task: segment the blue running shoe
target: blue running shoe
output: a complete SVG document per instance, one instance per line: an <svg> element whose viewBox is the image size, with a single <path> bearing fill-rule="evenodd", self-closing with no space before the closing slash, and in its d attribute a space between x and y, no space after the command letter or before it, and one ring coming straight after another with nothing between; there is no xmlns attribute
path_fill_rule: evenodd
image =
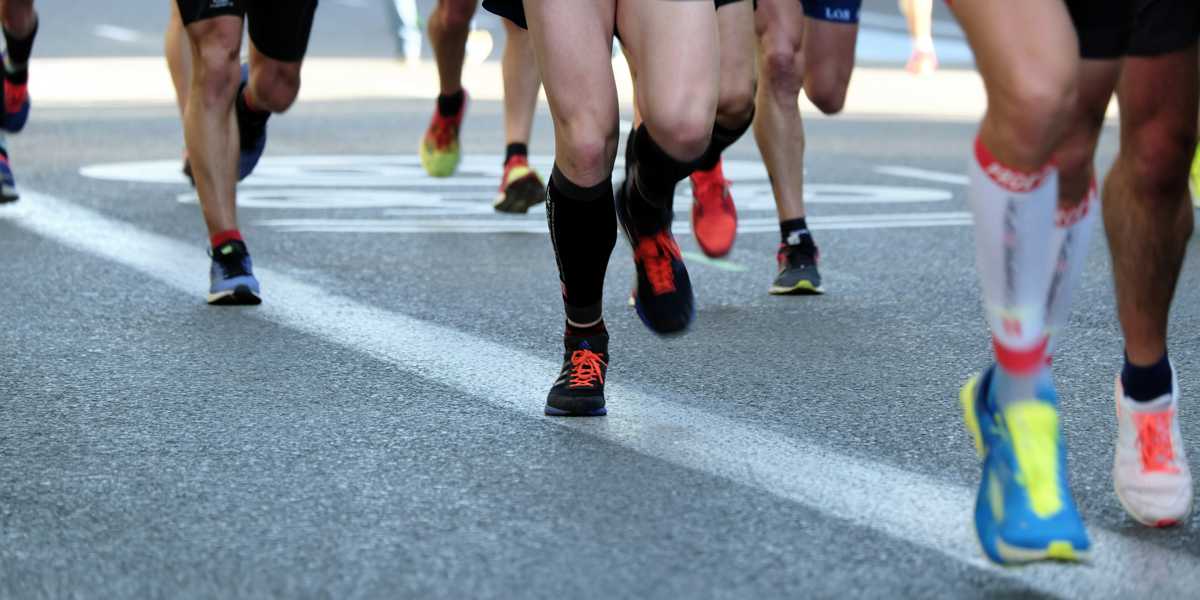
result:
<svg viewBox="0 0 1200 600"><path fill-rule="evenodd" d="M249 66L243 63L241 71L241 82L235 100L235 111L239 134L239 146L240 150L238 164L240 182L253 172L264 152L267 141L267 117L254 114L246 108L243 96L249 77Z"/></svg>
<svg viewBox="0 0 1200 600"><path fill-rule="evenodd" d="M31 108L31 103L28 91L27 83L14 83L5 78L3 82L4 112L3 117L0 121L0 128L10 133L20 132L24 127L28 119Z"/></svg>
<svg viewBox="0 0 1200 600"><path fill-rule="evenodd" d="M259 284L252 271L252 262L244 243L239 240L232 240L221 245L211 251L212 262L210 276L211 283L207 301L210 305L257 305L261 303Z"/></svg>
<svg viewBox="0 0 1200 600"><path fill-rule="evenodd" d="M19 194L16 188L15 179L6 155L0 154L0 204L15 202L19 199Z"/></svg>
<svg viewBox="0 0 1200 600"><path fill-rule="evenodd" d="M1090 550L1090 541L1068 487L1066 449L1060 432L1056 395L1048 379L1037 391L1037 398L1011 404L996 412L991 385L994 368L967 381L960 394L966 423L983 463L982 476L975 509L975 527L980 544L988 558L999 564L1010 565L1045 560L1077 561L1086 559Z"/></svg>
<svg viewBox="0 0 1200 600"><path fill-rule="evenodd" d="M615 192L615 208L620 225L633 249L636 271L635 285L633 295L637 312L643 323L654 332L663 335L682 332L689 326L694 316L694 298L691 284L680 250L670 231L672 214L669 208L663 210L658 231L651 234L639 234L630 209L626 182L618 186Z"/></svg>

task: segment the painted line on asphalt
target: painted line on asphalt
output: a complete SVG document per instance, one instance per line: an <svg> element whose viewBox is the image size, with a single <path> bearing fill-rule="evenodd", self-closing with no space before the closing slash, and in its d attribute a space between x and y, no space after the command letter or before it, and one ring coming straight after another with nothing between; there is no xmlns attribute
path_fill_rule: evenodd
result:
<svg viewBox="0 0 1200 600"><path fill-rule="evenodd" d="M874 169L877 173L918 180L966 186L969 182L967 176L959 173L953 173L901 166L879 166Z"/></svg>
<svg viewBox="0 0 1200 600"><path fill-rule="evenodd" d="M1101 528L1092 528L1096 548L1091 566L1035 565L1015 570L992 567L981 557L970 524L974 490L900 468L754 427L738 419L714 415L619 384L608 385L612 413L604 419L547 419L541 415L545 391L559 370L559 364L457 330L369 306L267 268L259 268L266 303L245 313L382 360L418 377L458 389L465 394L547 424L568 428L673 464L723 478L807 506L829 518L882 533L1055 596L1104 597L1160 596L1187 597L1194 593L1200 576L1200 559ZM155 234L55 197L25 190L19 211L0 211L0 218L69 247L136 270L197 299L202 295L209 262L198 247ZM954 402L947 397L944 410L953 411ZM962 452L971 452L964 434Z"/></svg>
<svg viewBox="0 0 1200 600"><path fill-rule="evenodd" d="M101 38L128 44L136 44L142 42L144 38L143 34L135 30L123 27L107 24L98 24L93 29L93 34Z"/></svg>
<svg viewBox="0 0 1200 600"><path fill-rule="evenodd" d="M682 255L691 263L696 263L722 270L730 272L743 272L747 271L747 267L727 259L716 259L708 257L702 253L691 251L681 251Z"/></svg>

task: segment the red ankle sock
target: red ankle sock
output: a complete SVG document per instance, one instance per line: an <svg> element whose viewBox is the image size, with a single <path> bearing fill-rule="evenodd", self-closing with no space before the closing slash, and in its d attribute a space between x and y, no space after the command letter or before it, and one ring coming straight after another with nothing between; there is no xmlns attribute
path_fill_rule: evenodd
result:
<svg viewBox="0 0 1200 600"><path fill-rule="evenodd" d="M212 248L216 248L230 241L243 241L243 238L239 230L235 229L222 231L212 235L210 239Z"/></svg>

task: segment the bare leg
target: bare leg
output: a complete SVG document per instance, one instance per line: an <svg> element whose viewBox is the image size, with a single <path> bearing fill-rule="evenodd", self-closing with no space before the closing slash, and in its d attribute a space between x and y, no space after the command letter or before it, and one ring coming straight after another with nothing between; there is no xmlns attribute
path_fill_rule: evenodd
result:
<svg viewBox="0 0 1200 600"><path fill-rule="evenodd" d="M439 74L440 94L445 95L455 94L462 90L461 78L465 56L465 48L470 29L470 23L476 9L476 0L438 0L436 7L430 15L428 22L428 33Z"/></svg>
<svg viewBox="0 0 1200 600"><path fill-rule="evenodd" d="M803 171L805 144L803 125L797 101L804 82L804 62L803 51L804 17L799 3L786 0L762 0L755 15L756 30L758 35L758 54L759 81L756 99L756 116L753 126L755 137L770 178L780 221L806 217L803 196Z"/></svg>
<svg viewBox="0 0 1200 600"><path fill-rule="evenodd" d="M1151 58L1126 57L1118 89L1121 112L1121 149L1104 185L1104 220L1112 258L1118 310L1130 362L1138 366L1155 364L1165 354L1169 309L1193 226L1193 214L1187 187L1188 167L1196 146L1197 52L1195 45L1187 50ZM1157 84L1164 81L1173 81L1172 93L1162 93Z"/></svg>
<svg viewBox="0 0 1200 600"><path fill-rule="evenodd" d="M537 108L538 94L541 82L531 41L527 31L504 19L506 42L502 57L502 67L504 90L504 118L506 143L527 143L530 139L533 119Z"/></svg>
<svg viewBox="0 0 1200 600"><path fill-rule="evenodd" d="M186 34L179 14L177 1L169 0L172 13L164 34L164 53L176 95L177 104L181 117L184 115L189 94L188 87L192 77L191 68L191 53Z"/></svg>

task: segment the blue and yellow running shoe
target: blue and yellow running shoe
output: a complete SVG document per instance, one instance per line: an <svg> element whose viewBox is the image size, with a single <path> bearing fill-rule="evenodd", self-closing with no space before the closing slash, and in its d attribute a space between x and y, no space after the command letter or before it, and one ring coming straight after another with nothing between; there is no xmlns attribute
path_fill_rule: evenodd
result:
<svg viewBox="0 0 1200 600"><path fill-rule="evenodd" d="M1068 486L1066 452L1059 426L1056 395L1050 383L1038 387L1037 398L1010 404L1000 411L995 410L991 387L993 368L981 375L973 377L963 386L960 394L965 420L983 463L982 476L975 509L976 533L987 557L998 564L1009 565L1045 560L1085 561L1091 546L1086 530L1076 508Z"/></svg>
<svg viewBox="0 0 1200 600"><path fill-rule="evenodd" d="M8 160L7 154L0 153L0 204L8 203L17 201L20 197L16 187L15 179Z"/></svg>
<svg viewBox="0 0 1200 600"><path fill-rule="evenodd" d="M225 306L248 305L257 305L261 303L261 299L259 283L253 273L252 262L244 243L239 240L230 240L211 250L210 291L207 297L207 304Z"/></svg>

